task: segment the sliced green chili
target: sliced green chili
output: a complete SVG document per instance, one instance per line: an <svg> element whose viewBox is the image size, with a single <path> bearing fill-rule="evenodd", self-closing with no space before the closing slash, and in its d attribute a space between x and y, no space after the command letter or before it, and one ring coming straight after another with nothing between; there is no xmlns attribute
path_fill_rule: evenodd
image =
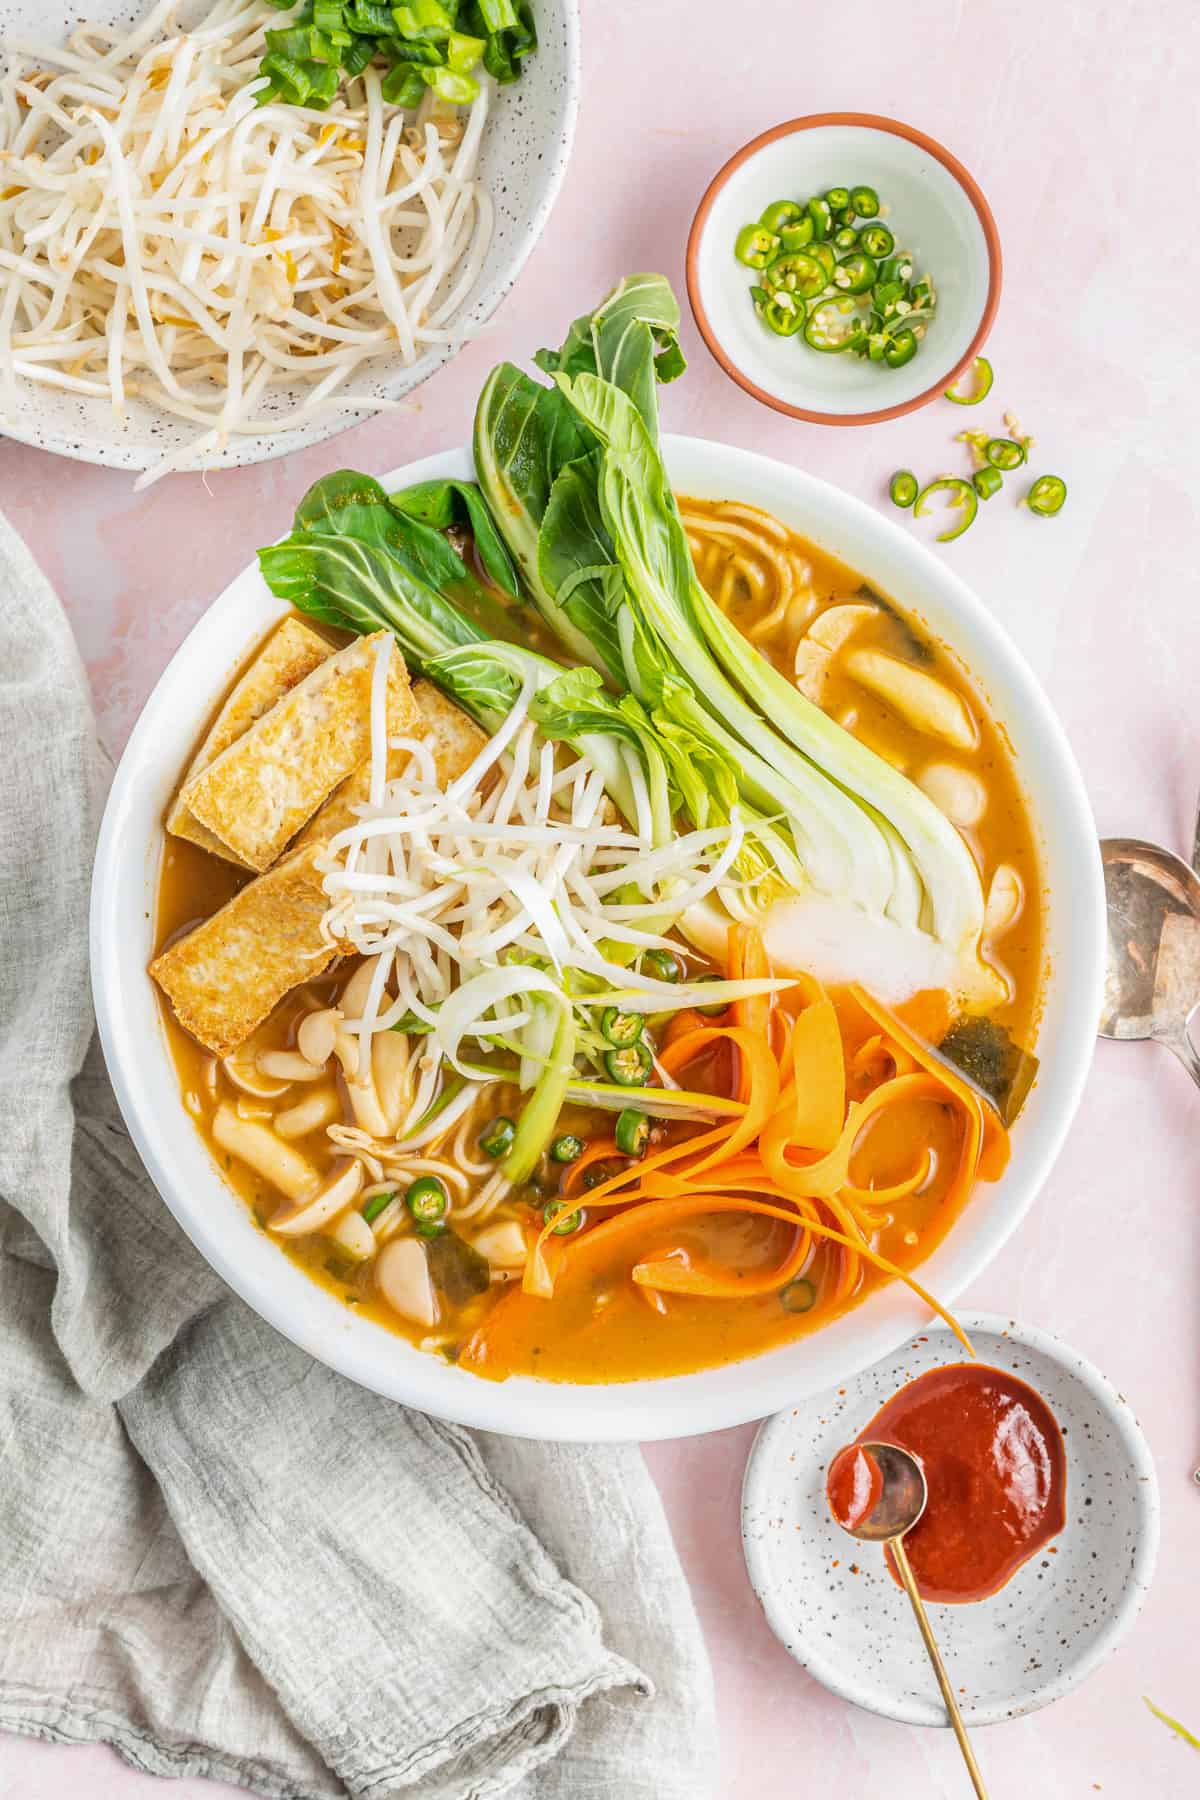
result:
<svg viewBox="0 0 1200 1800"><path fill-rule="evenodd" d="M557 1235L570 1235L578 1231L584 1223L584 1215L579 1209L566 1211L567 1202L560 1200L552 1200L547 1202L543 1210L543 1221L548 1224L554 1221L553 1232Z"/></svg>
<svg viewBox="0 0 1200 1800"><path fill-rule="evenodd" d="M845 293L858 294L867 292L874 284L877 274L877 265L871 257L861 252L857 252L841 260L835 269L833 278L834 286Z"/></svg>
<svg viewBox="0 0 1200 1800"><path fill-rule="evenodd" d="M780 232L783 251L788 252L803 248L810 244L814 234L813 220L806 214L794 223L785 225Z"/></svg>
<svg viewBox="0 0 1200 1800"><path fill-rule="evenodd" d="M553 1161L560 1164L569 1164L578 1159L583 1153L585 1146L583 1139L574 1134L564 1134L554 1140L550 1147L550 1156Z"/></svg>
<svg viewBox="0 0 1200 1800"><path fill-rule="evenodd" d="M1061 509L1067 496L1067 486L1061 478L1054 475L1043 475L1036 479L1025 497L1025 503L1036 516L1049 517L1056 515Z"/></svg>
<svg viewBox="0 0 1200 1800"><path fill-rule="evenodd" d="M825 199L814 197L808 201L806 209L813 222L815 239L822 240L828 236L832 220L831 208Z"/></svg>
<svg viewBox="0 0 1200 1800"><path fill-rule="evenodd" d="M833 242L836 249L847 252L859 246L859 234L853 226L843 225L834 233Z"/></svg>
<svg viewBox="0 0 1200 1800"><path fill-rule="evenodd" d="M394 1190L372 1196L361 1208L361 1215L366 1223L371 1224L391 1202L395 1198Z"/></svg>
<svg viewBox="0 0 1200 1800"><path fill-rule="evenodd" d="M643 953L639 965L641 973L662 981L674 983L679 982L681 975L681 967L678 957L672 952L657 947Z"/></svg>
<svg viewBox="0 0 1200 1800"><path fill-rule="evenodd" d="M408 1210L413 1219L417 1234L423 1236L435 1236L445 1229L445 1218L449 1205L448 1191L441 1180L432 1176L424 1176L412 1183L406 1191L405 1202Z"/></svg>
<svg viewBox="0 0 1200 1800"><path fill-rule="evenodd" d="M611 1080L620 1086L633 1087L645 1086L648 1082L653 1069L653 1060L649 1047L642 1041L636 1041L617 1048L610 1049L604 1053L604 1064Z"/></svg>
<svg viewBox="0 0 1200 1800"><path fill-rule="evenodd" d="M823 291L828 280L823 261L811 249L777 257L765 272L765 283L771 291L784 291L798 295L804 299L815 297Z"/></svg>
<svg viewBox="0 0 1200 1800"><path fill-rule="evenodd" d="M791 1282L781 1290L779 1295L780 1301L785 1310L792 1313L805 1313L813 1308L816 1303L817 1293L814 1284L804 1277Z"/></svg>
<svg viewBox="0 0 1200 1800"><path fill-rule="evenodd" d="M781 233L784 227L793 225L803 217L803 210L798 204L789 200L776 200L766 207L760 216L759 224L769 232L775 234Z"/></svg>
<svg viewBox="0 0 1200 1800"><path fill-rule="evenodd" d="M1021 466L1027 459L1027 454L1023 445L1011 438L993 438L986 441L983 448L983 454L987 462L995 468L1009 472Z"/></svg>
<svg viewBox="0 0 1200 1800"><path fill-rule="evenodd" d="M808 248L808 254L819 262L824 270L827 283L832 281L836 262L836 256L831 244L820 242L812 242Z"/></svg>
<svg viewBox="0 0 1200 1800"><path fill-rule="evenodd" d="M766 292L755 290L754 295L755 310L762 321L775 335L786 338L796 335L802 328L806 312L805 301L786 291Z"/></svg>
<svg viewBox="0 0 1200 1800"><path fill-rule="evenodd" d="M936 480L925 487L918 496L915 506L915 516L922 517L928 512L928 503L936 493L945 493L952 496L952 503L962 510L962 519L953 528L937 534L937 542L949 542L962 535L974 521L978 508L978 496L974 487L969 481L955 477L944 477Z"/></svg>
<svg viewBox="0 0 1200 1800"><path fill-rule="evenodd" d="M889 367L896 369L903 367L915 357L918 347L918 341L913 331L906 328L897 332L884 350L884 360Z"/></svg>
<svg viewBox="0 0 1200 1800"><path fill-rule="evenodd" d="M847 297L824 300L812 309L805 324L804 335L810 346L825 353L838 353L846 351L862 341L866 334L866 318L860 304L854 299Z"/></svg>
<svg viewBox="0 0 1200 1800"><path fill-rule="evenodd" d="M880 208L880 201L877 193L871 186L855 186L850 192L849 204L859 218L872 219L878 215Z"/></svg>
<svg viewBox="0 0 1200 1800"><path fill-rule="evenodd" d="M980 356L975 358L968 373L973 384L969 392L963 392L957 386L953 386L945 391L944 397L956 405L972 406L980 403L990 393L994 379L994 374L991 363L984 357Z"/></svg>
<svg viewBox="0 0 1200 1800"><path fill-rule="evenodd" d="M507 1154L512 1145L517 1130L512 1119L504 1115L499 1115L491 1121L479 1138L479 1145L484 1154L494 1158L499 1158Z"/></svg>
<svg viewBox="0 0 1200 1800"><path fill-rule="evenodd" d="M877 224L869 224L862 227L859 232L859 246L866 252L878 260L888 257L894 251L895 241L893 234L884 226Z"/></svg>
<svg viewBox="0 0 1200 1800"><path fill-rule="evenodd" d="M644 1031L644 1016L636 1012L627 1012L615 1006L608 1006L602 1013L600 1023L601 1033L607 1043L619 1047L635 1044L641 1039Z"/></svg>
<svg viewBox="0 0 1200 1800"><path fill-rule="evenodd" d="M834 212L851 207L851 197L850 190L844 187L835 187L826 191L824 198L827 205Z"/></svg>
<svg viewBox="0 0 1200 1800"><path fill-rule="evenodd" d="M757 224L748 224L740 230L735 241L735 257L746 266L759 270L765 269L781 245L778 235Z"/></svg>
<svg viewBox="0 0 1200 1800"><path fill-rule="evenodd" d="M651 1120L649 1116L633 1108L623 1109L617 1118L614 1135L617 1148L624 1156L641 1157L644 1153L651 1135Z"/></svg>
<svg viewBox="0 0 1200 1800"><path fill-rule="evenodd" d="M908 470L900 470L893 474L889 486L889 496L896 506L906 509L914 505L919 491L919 485L914 474Z"/></svg>
<svg viewBox="0 0 1200 1800"><path fill-rule="evenodd" d="M1001 472L990 464L976 471L972 477L972 483L978 495L985 500L991 498L1002 488L1003 480Z"/></svg>

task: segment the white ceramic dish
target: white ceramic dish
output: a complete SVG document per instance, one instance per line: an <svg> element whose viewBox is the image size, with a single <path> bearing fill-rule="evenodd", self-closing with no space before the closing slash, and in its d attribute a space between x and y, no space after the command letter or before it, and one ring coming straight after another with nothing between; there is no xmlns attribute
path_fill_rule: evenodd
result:
<svg viewBox="0 0 1200 1800"><path fill-rule="evenodd" d="M997 1316L962 1314L963 1323L982 1361L1014 1373L1041 1393L1064 1431L1067 1460L1067 1524L1053 1544L1026 1564L996 1596L974 1605L930 1605L931 1618L968 1726L998 1723L1050 1704L1075 1688L1111 1653L1136 1616L1154 1573L1159 1533L1159 1498L1152 1454L1128 1404L1090 1363L1051 1335ZM789 1409L763 1424L745 1472L742 1537L750 1576L773 1630L796 1660L840 1697L904 1723L944 1727L948 1722L906 1598L885 1568L879 1547L855 1542L835 1525L824 1500L824 1483L831 1458L908 1379L966 1355L949 1332L941 1327L903 1345L895 1354L800 1408Z"/></svg>
<svg viewBox="0 0 1200 1800"><path fill-rule="evenodd" d="M169 663L130 738L111 791L97 851L91 918L92 971L98 1021L117 1095L137 1147L168 1206L214 1267L265 1318L318 1358L372 1389L453 1420L525 1436L589 1441L682 1436L764 1416L885 1356L925 1322L924 1309L897 1283L823 1331L755 1359L682 1377L615 1386L558 1386L520 1378L494 1385L418 1351L353 1313L308 1279L266 1239L222 1179L182 1105L147 970L165 805L210 711L247 651L283 611L252 566L217 599ZM922 1280L950 1300L982 1269L1016 1227L1049 1172L1077 1105L1092 1054L1103 972L1103 889L1094 828L1082 784L1064 736L1033 675L987 610L935 556L862 502L780 463L718 444L668 436L664 453L676 488L698 497L736 497L763 506L864 575L955 647L982 684L1014 747L1040 833L1049 896L1046 951L1053 973L1038 1042L1043 1071L1013 1138L1013 1160L1000 1183L980 1187L964 1216L922 1269ZM436 456L384 478L391 485L473 472L463 450ZM263 530L283 530L289 519L276 515Z"/></svg>
<svg viewBox="0 0 1200 1800"><path fill-rule="evenodd" d="M901 415L939 395L982 348L998 306L1002 272L999 240L992 214L977 183L952 154L926 135L894 120L860 114L827 114L795 119L764 133L734 155L711 182L693 222L687 253L688 293L697 324L715 358L743 389L777 410L812 422L859 425ZM780 197L802 202L836 184L873 186L890 211L881 221L895 234L898 246L914 251L916 271L932 275L938 296L937 310L915 359L893 371L849 354L820 354L797 338L776 337L756 318L748 292L759 276L736 260L733 247L739 229Z"/></svg>
<svg viewBox="0 0 1200 1800"><path fill-rule="evenodd" d="M575 132L581 81L578 0L535 0L540 45L517 83L499 90L481 142L480 173L496 205L494 237L472 294L454 322L469 331L488 320L516 282L547 221L565 173ZM130 401L125 424L118 424L105 400L21 383L14 413L0 416L0 434L73 459L140 471L194 440L201 430L140 401ZM275 458L332 437L370 416L368 411L345 411L278 434L238 438L205 465L212 470L237 467ZM354 391L376 398L399 399L416 389L455 354L456 344L432 347L406 368L398 358L368 366L355 378ZM43 43L60 41L81 14L36 0L0 0L0 68L6 37ZM129 25L147 12L149 0L83 0L81 15L101 23ZM279 389L263 408L283 412L304 399L307 389ZM210 0L185 0L178 15L182 23L204 17Z"/></svg>

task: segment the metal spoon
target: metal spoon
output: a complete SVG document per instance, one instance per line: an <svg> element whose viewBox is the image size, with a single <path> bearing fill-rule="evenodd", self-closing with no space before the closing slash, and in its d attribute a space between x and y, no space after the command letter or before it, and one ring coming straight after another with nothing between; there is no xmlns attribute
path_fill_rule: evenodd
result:
<svg viewBox="0 0 1200 1800"><path fill-rule="evenodd" d="M1107 899L1108 955L1100 1030L1102 1036L1123 1040L1152 1039L1169 1047L1200 1086L1200 1059L1187 1030L1200 998L1200 875L1169 850L1136 839L1104 839L1101 845Z"/></svg>
<svg viewBox="0 0 1200 1800"><path fill-rule="evenodd" d="M897 1445L872 1441L849 1447L869 1454L878 1469L882 1484L878 1501L868 1514L851 1525L834 1513L835 1520L857 1540L882 1543L890 1547L895 1566L912 1606L963 1758L979 1800L987 1800L987 1792L939 1649L905 1551L903 1539L924 1513L928 1497L924 1472L919 1459Z"/></svg>

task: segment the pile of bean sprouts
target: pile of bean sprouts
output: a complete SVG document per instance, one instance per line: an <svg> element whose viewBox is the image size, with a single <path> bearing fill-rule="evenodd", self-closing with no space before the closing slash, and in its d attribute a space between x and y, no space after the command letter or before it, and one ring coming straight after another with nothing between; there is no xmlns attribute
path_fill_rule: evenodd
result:
<svg viewBox="0 0 1200 1800"><path fill-rule="evenodd" d="M280 102L256 106L265 33L281 16L262 0L219 0L200 27L183 33L172 25L180 0L161 0L131 33L82 24L60 48L9 41L0 94L0 419L14 418L20 382L37 383L109 400L119 422L134 395L197 427L196 439L147 470L139 486L174 468L201 467L237 436L283 432L339 410L392 404L348 389L354 374L382 357L409 366L427 348L455 340L452 321L478 277L491 237L494 206L475 173L491 89L481 72L481 93L468 109L450 108L429 94L413 114L382 101L380 72L369 66L324 112Z"/></svg>

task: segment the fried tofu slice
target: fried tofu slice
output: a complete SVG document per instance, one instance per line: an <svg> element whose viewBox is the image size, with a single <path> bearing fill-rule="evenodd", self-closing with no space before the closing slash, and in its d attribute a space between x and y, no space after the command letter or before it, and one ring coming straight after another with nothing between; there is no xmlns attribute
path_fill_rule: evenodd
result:
<svg viewBox="0 0 1200 1800"><path fill-rule="evenodd" d="M391 634L385 631L358 639L326 659L181 788L180 799L201 825L217 835L239 861L260 872L268 869L336 787L370 755L370 690L377 651L385 644L389 656L388 736L411 734L419 717L403 660Z"/></svg>
<svg viewBox="0 0 1200 1800"><path fill-rule="evenodd" d="M321 846L315 843L284 858L273 869L248 883L221 909L159 955L150 965L150 973L167 995L182 1026L214 1055L224 1057L244 1041L292 988L323 971L338 953L323 942L319 924L330 903L322 888Z"/></svg>
<svg viewBox="0 0 1200 1800"><path fill-rule="evenodd" d="M184 776L181 789L208 766L262 716L333 653L330 643L300 620L290 615L276 628L234 686ZM216 855L245 866L219 836L197 821L178 792L166 817L166 830Z"/></svg>
<svg viewBox="0 0 1200 1800"><path fill-rule="evenodd" d="M419 712L418 724L406 735L423 738L432 752L439 784L445 789L466 770L489 739L469 716L430 682L421 679L413 685L412 696ZM369 756L334 792L296 840L298 845L327 842L334 834L357 820L359 808L369 800L371 765ZM389 774L396 775L408 760L408 752L398 751L389 756Z"/></svg>

